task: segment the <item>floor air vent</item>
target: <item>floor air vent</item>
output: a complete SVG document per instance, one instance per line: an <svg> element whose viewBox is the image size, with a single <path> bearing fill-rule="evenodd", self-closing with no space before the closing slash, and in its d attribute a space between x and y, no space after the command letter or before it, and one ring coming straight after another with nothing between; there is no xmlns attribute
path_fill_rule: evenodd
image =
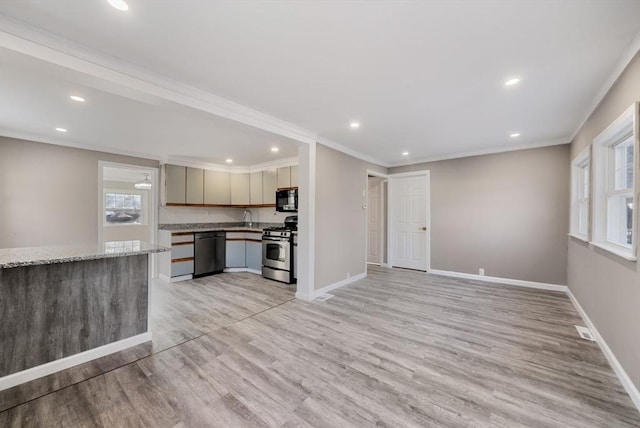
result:
<svg viewBox="0 0 640 428"><path fill-rule="evenodd" d="M596 340L589 329L587 327L574 325L576 328L581 338L587 340L592 341L596 341Z"/></svg>
<svg viewBox="0 0 640 428"><path fill-rule="evenodd" d="M334 297L334 295L326 293L325 293L318 296L317 296L315 300L324 302L325 301L333 297Z"/></svg>

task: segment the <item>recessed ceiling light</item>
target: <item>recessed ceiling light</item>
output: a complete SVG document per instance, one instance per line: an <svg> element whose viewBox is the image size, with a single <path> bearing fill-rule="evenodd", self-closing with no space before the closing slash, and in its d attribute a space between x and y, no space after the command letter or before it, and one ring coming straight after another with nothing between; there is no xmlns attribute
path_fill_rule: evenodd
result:
<svg viewBox="0 0 640 428"><path fill-rule="evenodd" d="M512 138L516 138L520 136L520 133L511 133L510 136Z"/></svg>
<svg viewBox="0 0 640 428"><path fill-rule="evenodd" d="M505 86L512 86L516 84L520 81L520 78L514 78L510 79L505 82Z"/></svg>
<svg viewBox="0 0 640 428"><path fill-rule="evenodd" d="M408 156L409 154L409 152L407 151L405 151L403 152L402 153L403 156Z"/></svg>
<svg viewBox="0 0 640 428"><path fill-rule="evenodd" d="M75 95L71 95L70 98L72 100L83 103L86 100L83 97Z"/></svg>
<svg viewBox="0 0 640 428"><path fill-rule="evenodd" d="M54 128L57 129L55 130L59 132L66 133L67 131L67 129L59 127Z"/></svg>
<svg viewBox="0 0 640 428"><path fill-rule="evenodd" d="M277 147L272 147L271 150L273 152L278 152L279 150L279 148Z"/></svg>
<svg viewBox="0 0 640 428"><path fill-rule="evenodd" d="M124 0L108 0L108 3L115 8L122 11L127 11L129 8L127 4Z"/></svg>
<svg viewBox="0 0 640 428"><path fill-rule="evenodd" d="M351 122L350 125L350 127L355 129L360 127L360 123L358 122Z"/></svg>
<svg viewBox="0 0 640 428"><path fill-rule="evenodd" d="M230 159L226 159L226 163L232 163L233 161L233 160L229 158Z"/></svg>

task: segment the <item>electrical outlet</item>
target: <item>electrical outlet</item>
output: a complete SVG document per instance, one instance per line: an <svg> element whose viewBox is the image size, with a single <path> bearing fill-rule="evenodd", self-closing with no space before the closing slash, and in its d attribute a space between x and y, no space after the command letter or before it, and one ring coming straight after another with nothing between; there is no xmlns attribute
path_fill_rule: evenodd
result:
<svg viewBox="0 0 640 428"><path fill-rule="evenodd" d="M483 268L479 268L479 275L484 276L485 274L485 269Z"/></svg>

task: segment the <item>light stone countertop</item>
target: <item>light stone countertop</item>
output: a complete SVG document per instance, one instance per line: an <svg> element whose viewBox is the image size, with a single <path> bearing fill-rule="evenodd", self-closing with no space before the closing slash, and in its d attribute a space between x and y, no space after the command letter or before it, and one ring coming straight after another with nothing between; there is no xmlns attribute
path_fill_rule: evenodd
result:
<svg viewBox="0 0 640 428"><path fill-rule="evenodd" d="M264 228L282 226L282 223L276 223L254 222L249 228L248 223L236 222L231 223L195 223L173 224L163 224L159 225L159 230L162 230L174 232L196 232L219 231L249 231L262 232Z"/></svg>
<svg viewBox="0 0 640 428"><path fill-rule="evenodd" d="M170 251L171 249L142 241L134 240L132 241L113 241L93 244L32 247L12 248L0 249L0 269L37 265L61 263L117 257L121 257Z"/></svg>

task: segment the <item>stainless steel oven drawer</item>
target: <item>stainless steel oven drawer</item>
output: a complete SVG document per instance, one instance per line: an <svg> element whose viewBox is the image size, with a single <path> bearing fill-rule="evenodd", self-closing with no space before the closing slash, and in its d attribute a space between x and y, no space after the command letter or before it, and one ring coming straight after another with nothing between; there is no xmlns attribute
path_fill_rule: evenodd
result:
<svg viewBox="0 0 640 428"><path fill-rule="evenodd" d="M274 269L267 266L262 266L262 275L263 277L286 283L291 283L291 272L286 270Z"/></svg>

